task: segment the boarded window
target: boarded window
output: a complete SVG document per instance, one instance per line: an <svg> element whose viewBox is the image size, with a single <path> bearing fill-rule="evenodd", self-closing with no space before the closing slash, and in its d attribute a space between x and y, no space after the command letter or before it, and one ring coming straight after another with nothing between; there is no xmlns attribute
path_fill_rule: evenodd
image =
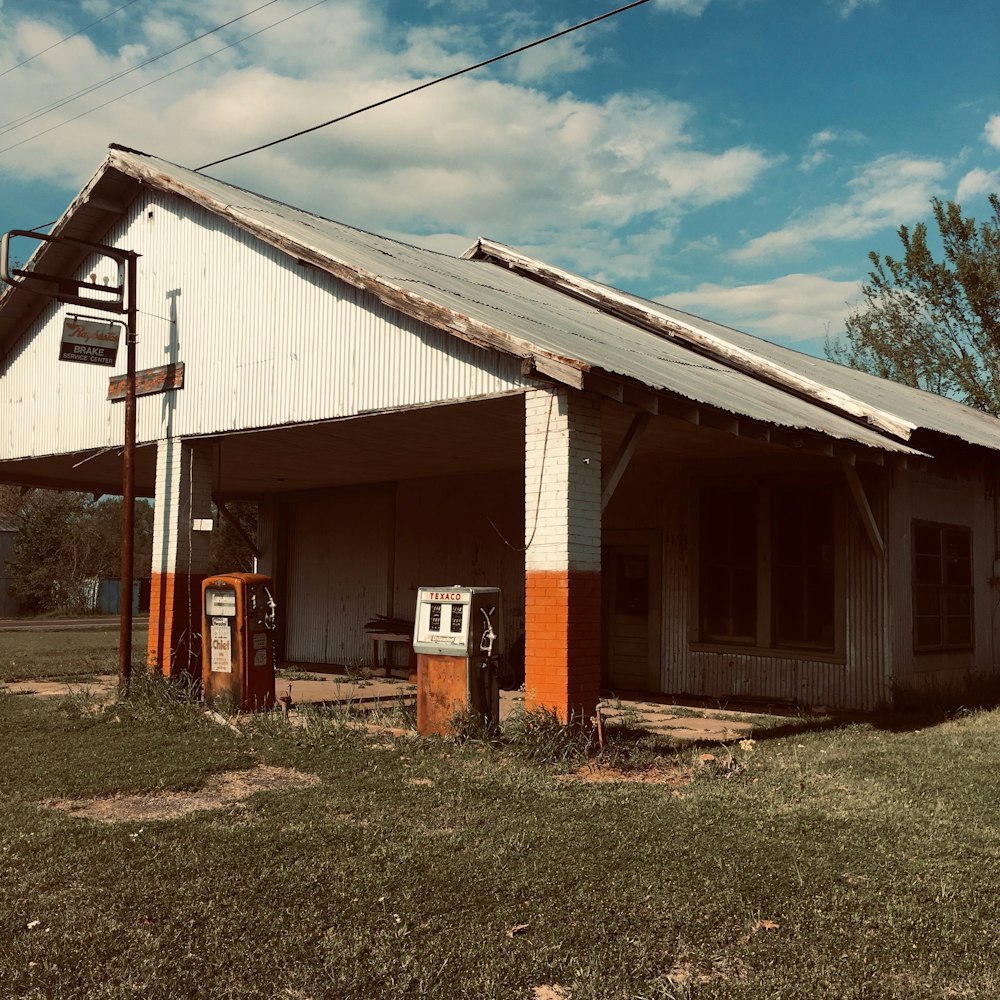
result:
<svg viewBox="0 0 1000 1000"><path fill-rule="evenodd" d="M912 534L914 630L914 649L918 651L936 651L970 649L974 646L973 613L972 534L969 528L936 523L914 522Z"/></svg>
<svg viewBox="0 0 1000 1000"><path fill-rule="evenodd" d="M699 641L718 642L772 649L837 651L838 600L837 585L837 494L833 488L816 489L769 486L756 488L704 488L699 493Z"/></svg>

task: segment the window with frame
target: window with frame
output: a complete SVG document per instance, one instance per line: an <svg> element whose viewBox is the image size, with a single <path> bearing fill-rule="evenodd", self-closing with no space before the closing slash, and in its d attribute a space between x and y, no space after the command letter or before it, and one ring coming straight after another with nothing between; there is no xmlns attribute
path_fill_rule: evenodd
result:
<svg viewBox="0 0 1000 1000"><path fill-rule="evenodd" d="M763 649L838 651L839 595L838 591L837 500L836 490L775 486L751 488L705 488L699 492L699 552L698 559L699 641L752 646Z"/></svg>
<svg viewBox="0 0 1000 1000"><path fill-rule="evenodd" d="M974 645L972 532L970 528L939 523L914 521L912 528L913 642L915 651L926 652L971 649Z"/></svg>

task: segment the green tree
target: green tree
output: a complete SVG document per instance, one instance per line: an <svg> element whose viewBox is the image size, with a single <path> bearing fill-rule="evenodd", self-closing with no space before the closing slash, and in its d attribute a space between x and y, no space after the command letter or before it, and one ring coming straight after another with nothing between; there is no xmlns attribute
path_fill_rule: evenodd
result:
<svg viewBox="0 0 1000 1000"><path fill-rule="evenodd" d="M121 498L95 499L84 493L38 489L23 491L15 487L0 487L0 519L18 529L12 559L9 564L12 592L26 611L80 611L84 609L86 593L85 581L92 578L118 579L121 566ZM138 500L136 506L133 567L136 577L150 575L153 509L147 500Z"/></svg>
<svg viewBox="0 0 1000 1000"><path fill-rule="evenodd" d="M1000 415L1000 199L995 193L989 197L993 216L981 225L963 214L960 204L932 199L933 212L941 242L942 258L937 260L928 244L927 226L923 223L897 230L904 250L901 258L870 252L871 270L862 288L865 303L846 320L846 340L827 340L825 351L829 359L884 378L951 397L995 415Z"/></svg>
<svg viewBox="0 0 1000 1000"><path fill-rule="evenodd" d="M247 544L244 537L255 539L257 534L258 510L256 503L246 502L233 502L226 505L226 508L239 525L239 530L215 508L214 529L211 536L209 560L209 571L213 574L237 572L252 572L254 565L254 557L252 549Z"/></svg>

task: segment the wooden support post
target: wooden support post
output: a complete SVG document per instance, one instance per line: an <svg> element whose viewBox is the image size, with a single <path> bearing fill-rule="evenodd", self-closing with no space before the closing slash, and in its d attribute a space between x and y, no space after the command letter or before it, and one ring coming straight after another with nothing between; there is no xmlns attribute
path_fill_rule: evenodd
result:
<svg viewBox="0 0 1000 1000"><path fill-rule="evenodd" d="M866 495L855 468L849 461L842 459L841 465L848 483L855 506L874 552L879 559L885 559L885 546Z"/></svg>
<svg viewBox="0 0 1000 1000"><path fill-rule="evenodd" d="M643 412L638 414L634 417L610 466L602 486L601 509L603 513L626 470L637 448L642 435L648 426L651 419L651 414Z"/></svg>

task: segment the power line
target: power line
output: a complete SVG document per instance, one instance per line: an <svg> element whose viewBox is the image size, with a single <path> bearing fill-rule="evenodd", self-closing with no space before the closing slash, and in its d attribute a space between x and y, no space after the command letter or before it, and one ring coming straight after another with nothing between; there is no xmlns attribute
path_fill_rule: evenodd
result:
<svg viewBox="0 0 1000 1000"><path fill-rule="evenodd" d="M280 1L268 0L259 6L171 48L133 65L103 80L87 86L76 92L0 125L0 135L25 125L51 111L61 107L80 97L87 95L185 48L233 24Z"/></svg>
<svg viewBox="0 0 1000 1000"><path fill-rule="evenodd" d="M65 42L86 32L136 2L138 0L129 0L109 13L46 47L7 69L0 72L0 78L26 65L35 59L61 45Z"/></svg>
<svg viewBox="0 0 1000 1000"><path fill-rule="evenodd" d="M137 93L142 90L248 40L315 8L328 1L326 0L317 0L313 4L286 16L254 32L248 34L216 50L156 78L129 91L36 133L6 147L0 148L0 155L8 151L23 145L81 118Z"/></svg>
<svg viewBox="0 0 1000 1000"><path fill-rule="evenodd" d="M649 0L634 0L634 2L572 26L465 68L427 82L324 122L232 155L205 164L194 169L196 172L264 150L290 140L313 132L390 103L430 87L492 64L627 11L649 2Z"/></svg>

